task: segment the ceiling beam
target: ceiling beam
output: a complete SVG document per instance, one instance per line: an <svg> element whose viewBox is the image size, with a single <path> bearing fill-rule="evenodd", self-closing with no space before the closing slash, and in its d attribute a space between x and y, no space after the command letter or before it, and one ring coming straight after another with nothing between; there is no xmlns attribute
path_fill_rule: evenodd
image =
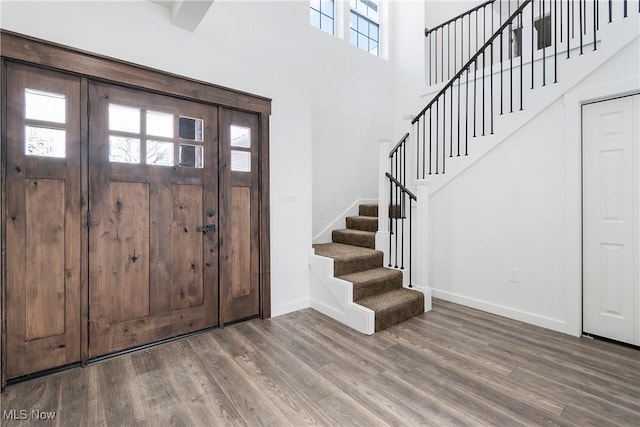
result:
<svg viewBox="0 0 640 427"><path fill-rule="evenodd" d="M172 20L171 18L173 24L192 32L196 29L215 0L178 0L173 3L173 6L171 12Z"/></svg>

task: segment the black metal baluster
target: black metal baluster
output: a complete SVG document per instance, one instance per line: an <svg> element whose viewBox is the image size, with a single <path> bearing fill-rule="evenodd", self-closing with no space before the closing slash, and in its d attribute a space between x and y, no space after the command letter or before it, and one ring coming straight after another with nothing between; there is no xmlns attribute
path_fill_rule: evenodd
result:
<svg viewBox="0 0 640 427"><path fill-rule="evenodd" d="M453 157L452 151L453 143L453 97L454 85L452 84L450 88L450 150L449 154L450 153L449 157Z"/></svg>
<svg viewBox="0 0 640 427"><path fill-rule="evenodd" d="M504 92L503 83L503 36L504 30L500 32L500 62L499 60L500 68L500 115L504 114L503 113L503 90ZM500 0L500 17L502 17L502 1ZM511 32L511 23L509 26Z"/></svg>
<svg viewBox="0 0 640 427"><path fill-rule="evenodd" d="M426 167L426 130L425 125L426 127L426 111L422 117L423 133L423 139L425 143L423 143L423 180L426 176L425 173ZM431 122L429 125L429 161L430 163L431 149ZM429 108L429 116L431 120L431 108ZM429 174L431 174L431 166L429 162Z"/></svg>
<svg viewBox="0 0 640 427"><path fill-rule="evenodd" d="M568 0L567 3L567 59L571 58L570 57L570 38L571 40L570 31L570 4L573 4Z"/></svg>
<svg viewBox="0 0 640 427"><path fill-rule="evenodd" d="M476 102L477 94L477 58L474 61L474 76L473 105L473 128L474 134L473 132L473 137L476 137L476 119L477 113L476 115L477 101Z"/></svg>
<svg viewBox="0 0 640 427"><path fill-rule="evenodd" d="M557 83L557 48L558 44L557 31L557 17L558 19L557 10L557 1L554 1L554 9L553 13L554 21L554 72L554 83Z"/></svg>
<svg viewBox="0 0 640 427"><path fill-rule="evenodd" d="M446 89L443 95L443 115L442 138L442 159L443 163L442 174L446 173L445 172L446 147L446 115L447 117L446 111L447 113L446 104Z"/></svg>
<svg viewBox="0 0 640 427"><path fill-rule="evenodd" d="M391 210L391 206L393 206L393 183L391 179L389 179L389 204L388 208L389 214L389 229L390 235L393 235L393 227ZM392 267L392 260L391 262L392 254L392 238L389 238L389 244L388 263L388 267Z"/></svg>
<svg viewBox="0 0 640 427"><path fill-rule="evenodd" d="M494 116L493 89L493 42L491 42L490 49L490 106L490 133L494 135L494 121L493 114Z"/></svg>
<svg viewBox="0 0 640 427"><path fill-rule="evenodd" d="M510 87L510 113L513 113L513 54L514 56L513 47L513 39L512 22L509 25L509 37L510 41L509 45L510 47L509 70L510 78L509 76L510 83L509 81ZM520 52L522 57L523 52Z"/></svg>
<svg viewBox="0 0 640 427"><path fill-rule="evenodd" d="M608 3L608 22L611 23L612 21L612 0L609 0Z"/></svg>
<svg viewBox="0 0 640 427"><path fill-rule="evenodd" d="M600 22L599 15L599 5L600 1L598 0L594 0L594 5L596 12L595 11L596 17L596 30L599 31L599 20Z"/></svg>
<svg viewBox="0 0 640 427"><path fill-rule="evenodd" d="M432 173L432 133L433 125L432 127L433 122L432 117L432 107L430 107L429 110L429 163L428 174L431 175ZM425 123L426 121L426 115L425 117ZM423 155L424 157L424 152Z"/></svg>
<svg viewBox="0 0 640 427"><path fill-rule="evenodd" d="M400 217L401 225L401 264L400 269L404 271L404 249L405 233L404 218L406 214L405 209L406 211L405 204L405 197L404 189L401 189L400 194L401 200L400 198L400 203L401 219Z"/></svg>
<svg viewBox="0 0 640 427"><path fill-rule="evenodd" d="M470 60L471 56L471 16L469 13L468 20L468 60Z"/></svg>
<svg viewBox="0 0 640 427"><path fill-rule="evenodd" d="M402 159L403 165L403 182L402 180L403 186L407 187L406 186L406 148L408 135L407 138L405 138L402 144L403 156L403 161Z"/></svg>
<svg viewBox="0 0 640 427"><path fill-rule="evenodd" d="M439 99L436 99L436 111L435 124L436 122L435 131L435 152L436 150L435 159L435 164L436 170L435 175L439 174L439 157L438 153L439 147L438 141L439 142L438 134L439 116Z"/></svg>
<svg viewBox="0 0 640 427"><path fill-rule="evenodd" d="M444 81L444 52L444 27L442 27L441 46L442 57L441 64L441 81Z"/></svg>
<svg viewBox="0 0 640 427"><path fill-rule="evenodd" d="M534 89L534 65L535 57L534 52L535 54L534 43L534 16L535 0L531 2L532 7L531 22L531 89Z"/></svg>
<svg viewBox="0 0 640 427"><path fill-rule="evenodd" d="M419 163L420 157L420 118L419 118L417 123L416 124L416 175L416 180L420 178L420 167Z"/></svg>
<svg viewBox="0 0 640 427"><path fill-rule="evenodd" d="M478 14L476 10L475 13L475 19L476 23L475 28L475 35L476 43L475 50L477 53L478 49Z"/></svg>
<svg viewBox="0 0 640 427"><path fill-rule="evenodd" d="M597 29L597 12L596 5L598 1L599 0L593 0L593 11L594 15L593 24L593 51L597 50L597 39L596 41L597 35L596 36Z"/></svg>
<svg viewBox="0 0 640 427"><path fill-rule="evenodd" d="M545 33L546 35L545 28L545 2L546 1L542 0L542 10L541 27L542 31L541 33L543 41L542 45L543 55L543 70L542 68L543 76L543 86L546 86L546 46Z"/></svg>
<svg viewBox="0 0 640 427"><path fill-rule="evenodd" d="M625 18L629 17L628 16L627 0L623 0L623 9L624 13L623 17Z"/></svg>
<svg viewBox="0 0 640 427"><path fill-rule="evenodd" d="M523 60L524 52L521 51L520 58L520 111L524 110L523 109ZM519 16L519 20L520 28L524 27L523 26L523 13L521 12ZM524 46L524 43L522 43L522 46Z"/></svg>
<svg viewBox="0 0 640 427"><path fill-rule="evenodd" d="M459 158L460 154L460 127L461 123L460 118L460 92L461 80L459 76L458 78L458 89L457 93L458 97L457 110L457 155Z"/></svg>
<svg viewBox="0 0 640 427"><path fill-rule="evenodd" d="M411 289L412 285L412 231L412 200L410 197L409 202L409 285L408 285Z"/></svg>
<svg viewBox="0 0 640 427"><path fill-rule="evenodd" d="M560 31L560 42L563 42L563 38L562 31L563 33L562 20L562 4L560 4L559 13ZM558 0L555 0L554 4L554 8L556 7L557 3ZM561 1L563 0L559 0Z"/></svg>
<svg viewBox="0 0 640 427"><path fill-rule="evenodd" d="M469 68L467 68L466 73L466 84L465 86L466 90L465 111L466 109L465 122L465 156L469 155L468 154L468 125L469 103Z"/></svg>
<svg viewBox="0 0 640 427"><path fill-rule="evenodd" d="M579 30L580 38L580 55L584 54L583 53L583 31L582 29L583 19L582 0L579 0L579 18L580 26Z"/></svg>
<svg viewBox="0 0 640 427"><path fill-rule="evenodd" d="M571 0L571 37L574 38L575 38L575 9L574 0ZM582 0L578 0L580 1Z"/></svg>
<svg viewBox="0 0 640 427"><path fill-rule="evenodd" d="M486 58L485 54L486 50L485 49L482 53L483 64L482 75L482 136L485 136L485 75L486 63L485 58Z"/></svg>
<svg viewBox="0 0 640 427"><path fill-rule="evenodd" d="M437 84L438 82L438 72L437 74L438 69L437 62L438 53L437 47L438 49L437 43L438 45L437 34L437 29L435 32L434 42L435 46L435 78L434 83Z"/></svg>
<svg viewBox="0 0 640 427"><path fill-rule="evenodd" d="M429 77L429 84L431 87L432 83L432 60L433 52L431 42L431 36L430 31L428 34L427 32L428 46L428 55L429 63L428 61Z"/></svg>
<svg viewBox="0 0 640 427"><path fill-rule="evenodd" d="M453 67L455 72L456 67L457 55L457 20L455 20L453 24L454 25L453 29L454 37L454 55L453 53L454 62Z"/></svg>
<svg viewBox="0 0 640 427"><path fill-rule="evenodd" d="M464 61L464 14L461 18L460 30L461 32L461 64L462 64L466 63Z"/></svg>
<svg viewBox="0 0 640 427"><path fill-rule="evenodd" d="M450 37L451 39L450 31L450 27L448 23L447 25L447 77L449 80L450 76L450 55L451 51L450 46Z"/></svg>

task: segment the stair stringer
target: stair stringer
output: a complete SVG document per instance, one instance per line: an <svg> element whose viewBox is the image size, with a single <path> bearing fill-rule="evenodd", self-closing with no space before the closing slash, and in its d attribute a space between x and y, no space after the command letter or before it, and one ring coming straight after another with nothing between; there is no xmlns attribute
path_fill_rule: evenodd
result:
<svg viewBox="0 0 640 427"><path fill-rule="evenodd" d="M353 286L350 282L334 277L334 259L316 255L312 248L309 259L311 287L310 298L310 307L364 334L371 335L375 332L375 315L374 311L353 302Z"/></svg>
<svg viewBox="0 0 640 427"><path fill-rule="evenodd" d="M430 196L434 195L503 142L507 141L514 134L549 106L556 101L589 76L608 60L625 47L640 37L638 30L640 23L640 14L634 12L629 17L601 30L600 39L598 50L585 52L583 56L572 50L572 55L570 59L563 59L559 64L559 74L558 83L549 83L541 87L537 81L536 88L525 93L524 110L513 112L495 116L495 133L469 139L469 156L447 157L446 174L435 174L429 175L430 185ZM616 37L607 37L608 32L616 32Z"/></svg>

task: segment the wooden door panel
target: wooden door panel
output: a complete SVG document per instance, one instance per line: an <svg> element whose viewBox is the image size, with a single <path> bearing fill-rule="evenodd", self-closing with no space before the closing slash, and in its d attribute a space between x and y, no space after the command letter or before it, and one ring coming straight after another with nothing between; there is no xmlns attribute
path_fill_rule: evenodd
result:
<svg viewBox="0 0 640 427"><path fill-rule="evenodd" d="M172 263L171 298L171 310L186 308L202 304L203 300L203 267L202 263L203 245L203 236L200 230L203 223L203 190L201 186L189 185L172 185L173 214L172 223L172 246L171 259Z"/></svg>
<svg viewBox="0 0 640 427"><path fill-rule="evenodd" d="M217 226L218 197L217 166L217 108L168 97L93 82L89 89L92 115L90 126L90 162L91 226L89 230L90 264L90 333L89 356L94 357L209 327L216 326L218 318L218 288L217 231L202 232L202 226L209 224ZM135 163L120 163L110 160L110 138L115 135L139 141L139 161ZM127 133L109 128L109 108L111 104L137 109L139 122L135 131ZM147 127L145 117L156 113L171 116L171 133L160 137ZM190 136L180 134L180 117L203 119L202 139L189 140ZM180 147L186 144L202 148L204 167L188 163L182 164ZM159 142L168 146L167 164L155 163L148 149Z"/></svg>
<svg viewBox="0 0 640 427"><path fill-rule="evenodd" d="M230 264L231 276L230 285L232 298L243 297L251 294L251 205L250 201L251 191L251 187L233 187L231 190L231 239L229 243L231 247L231 253Z"/></svg>
<svg viewBox="0 0 640 427"><path fill-rule="evenodd" d="M5 223L6 231L6 378L12 378L79 361L80 357L81 212L80 191L80 78L11 63L7 63L7 115L6 142L7 146ZM27 90L51 94L62 100L63 117L28 117L26 106ZM61 145L63 151L54 156L45 148L32 149L32 144L46 143L47 139L28 139L27 127L42 129L56 129L63 137Z"/></svg>
<svg viewBox="0 0 640 427"><path fill-rule="evenodd" d="M258 141L259 140L258 117L253 114L230 110L222 110L221 115L221 203L221 247L221 280L220 284L221 300L221 322L225 323L259 315L260 291L259 293L260 239ZM242 153L249 162L234 165L232 158L233 153ZM247 132L245 137L238 137L237 132L239 128Z"/></svg>
<svg viewBox="0 0 640 427"><path fill-rule="evenodd" d="M98 232L102 240L98 243L105 251L103 259L105 264L93 266L103 270L105 283L109 284L109 293L110 319L114 322L135 319L149 315L149 189L146 183L113 182L110 186L108 220L102 223L104 228Z"/></svg>
<svg viewBox="0 0 640 427"><path fill-rule="evenodd" d="M65 226L65 183L61 180L50 180L28 179L25 181L26 197L26 251L29 267L25 269L26 295L26 339L30 340L64 334L65 296Z"/></svg>

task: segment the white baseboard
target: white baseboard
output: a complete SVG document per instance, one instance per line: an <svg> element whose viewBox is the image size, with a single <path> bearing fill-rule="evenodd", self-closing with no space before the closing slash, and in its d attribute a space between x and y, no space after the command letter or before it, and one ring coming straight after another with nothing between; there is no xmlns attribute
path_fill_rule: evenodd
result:
<svg viewBox="0 0 640 427"><path fill-rule="evenodd" d="M300 310L310 307L310 299L301 299L301 300L290 302L283 304L272 306L271 311L271 316L272 318Z"/></svg>
<svg viewBox="0 0 640 427"><path fill-rule="evenodd" d="M459 295L444 291L433 289L432 293L434 297L494 314L515 320L563 333L566 333L567 329L566 321L558 320L511 308L472 298Z"/></svg>

